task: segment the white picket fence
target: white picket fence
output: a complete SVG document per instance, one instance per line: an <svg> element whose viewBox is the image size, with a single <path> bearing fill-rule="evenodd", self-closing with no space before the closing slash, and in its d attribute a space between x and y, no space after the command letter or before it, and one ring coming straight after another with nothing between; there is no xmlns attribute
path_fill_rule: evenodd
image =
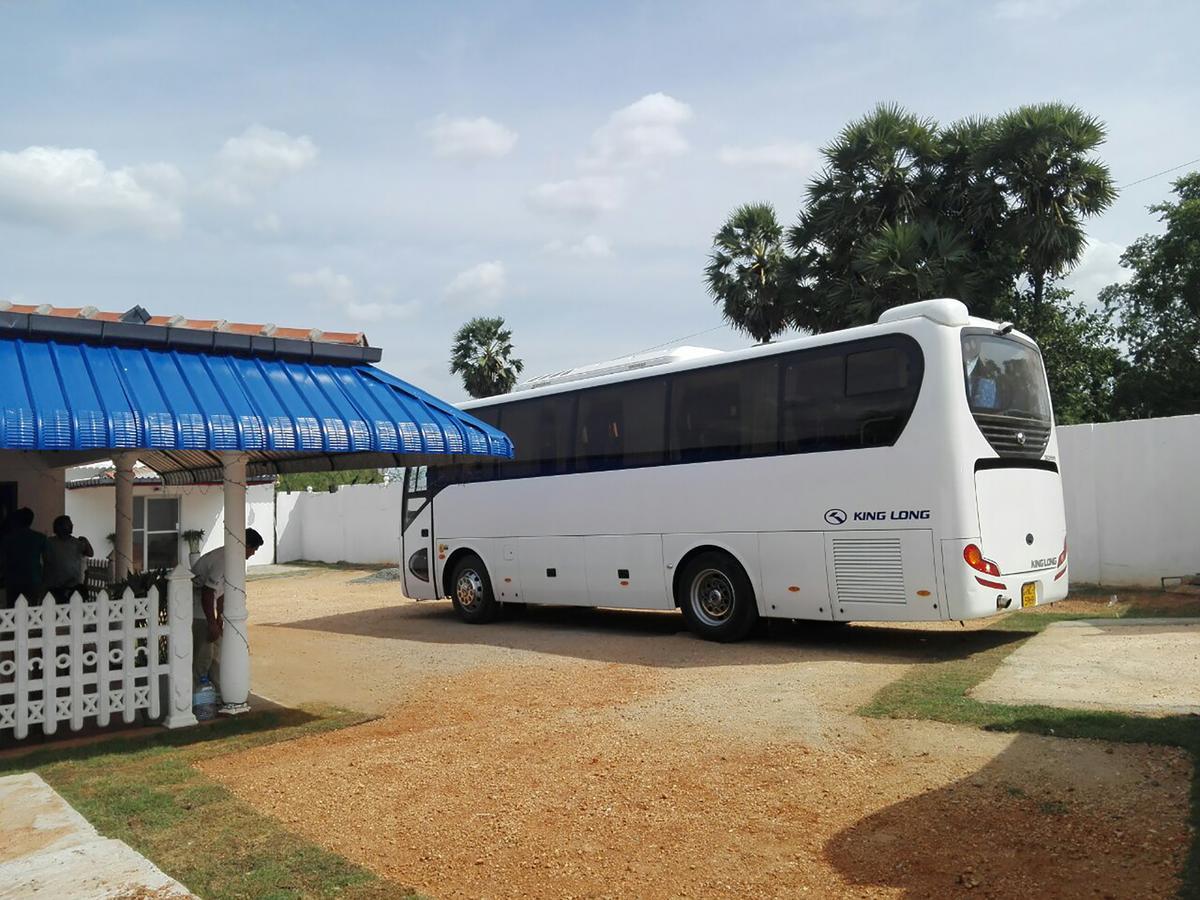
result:
<svg viewBox="0 0 1200 900"><path fill-rule="evenodd" d="M32 726L39 725L43 734L56 734L61 724L77 732L90 720L103 727L117 720L132 724L142 709L155 721L166 713L163 723L170 728L196 723L192 710L192 612L191 583L183 567L168 580L167 602L162 604L158 587L151 588L147 597L135 597L129 588L118 598L101 591L93 601L76 594L62 603L49 594L38 604L19 597L12 608L0 610L0 737L9 728L17 740L26 738Z"/></svg>

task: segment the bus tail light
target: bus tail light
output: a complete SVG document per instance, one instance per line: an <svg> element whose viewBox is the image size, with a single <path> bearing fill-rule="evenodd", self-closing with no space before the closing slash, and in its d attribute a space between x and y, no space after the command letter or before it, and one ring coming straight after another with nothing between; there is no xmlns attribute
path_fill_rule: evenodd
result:
<svg viewBox="0 0 1200 900"><path fill-rule="evenodd" d="M992 561L984 558L981 550L977 545L972 543L967 545L964 549L963 554L964 559L971 568L988 575L997 576L1001 575L998 565Z"/></svg>
<svg viewBox="0 0 1200 900"><path fill-rule="evenodd" d="M1067 547L1067 540L1064 536L1064 546L1061 554L1058 560L1058 566L1061 567L1066 562L1068 552Z"/></svg>

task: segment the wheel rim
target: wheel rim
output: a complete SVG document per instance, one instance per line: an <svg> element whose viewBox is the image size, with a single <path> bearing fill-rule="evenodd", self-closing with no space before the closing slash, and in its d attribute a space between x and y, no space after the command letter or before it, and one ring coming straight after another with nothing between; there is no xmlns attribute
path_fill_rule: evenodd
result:
<svg viewBox="0 0 1200 900"><path fill-rule="evenodd" d="M474 569L466 569L459 574L456 584L456 597L461 607L467 610L474 610L482 603L483 593L483 582L481 576Z"/></svg>
<svg viewBox="0 0 1200 900"><path fill-rule="evenodd" d="M730 579L725 573L717 569L704 569L693 579L690 592L690 603L693 613L705 624L711 626L720 626L729 621L733 614L736 598L734 588Z"/></svg>

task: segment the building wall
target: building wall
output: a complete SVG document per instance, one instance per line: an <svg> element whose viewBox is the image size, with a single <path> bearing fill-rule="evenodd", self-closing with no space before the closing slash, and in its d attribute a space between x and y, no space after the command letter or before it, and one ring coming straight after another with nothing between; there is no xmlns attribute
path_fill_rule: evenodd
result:
<svg viewBox="0 0 1200 900"><path fill-rule="evenodd" d="M20 451L0 451L0 481L17 482L17 505L31 507L35 516L34 528L49 532L53 519L64 512L64 469L47 468L37 454Z"/></svg>
<svg viewBox="0 0 1200 900"><path fill-rule="evenodd" d="M222 486L218 485L186 486L138 486L134 487L134 496L180 497L180 530L203 529L205 534L201 550L205 552L222 544L224 531ZM105 536L115 531L115 489L109 486L72 489L66 492L66 513L72 517L77 535L87 536L100 556L112 549ZM250 485L247 489L247 525L261 532L266 544L248 562L249 566L262 565L274 562L274 485ZM181 541L180 558L186 561L187 547Z"/></svg>
<svg viewBox="0 0 1200 900"><path fill-rule="evenodd" d="M1200 415L1063 427L1058 430L1067 514L1072 581L1101 584L1159 586L1161 578L1200 573L1200 474L1195 463L1200 442Z"/></svg>
<svg viewBox="0 0 1200 900"><path fill-rule="evenodd" d="M399 539L402 493L402 485L398 481L391 484L356 485L341 486L336 492L310 492L280 493L277 497L278 561L303 560L333 562L382 563L396 565L399 557Z"/></svg>

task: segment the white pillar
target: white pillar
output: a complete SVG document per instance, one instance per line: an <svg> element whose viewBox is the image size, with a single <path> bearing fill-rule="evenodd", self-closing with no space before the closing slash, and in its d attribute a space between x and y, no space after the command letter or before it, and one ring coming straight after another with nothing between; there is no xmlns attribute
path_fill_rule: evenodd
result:
<svg viewBox="0 0 1200 900"><path fill-rule="evenodd" d="M167 678L166 705L167 713L163 724L168 728L176 728L197 724L192 707L193 692L192 633L193 611L193 593L191 579L185 566L180 565L173 570L168 581L168 600L169 656Z"/></svg>
<svg viewBox="0 0 1200 900"><path fill-rule="evenodd" d="M133 558L133 489L134 477L133 468L136 458L133 454L122 453L114 455L115 473L115 525L116 539L114 547L114 579L119 581L124 578L132 568L140 567L140 559L136 567Z"/></svg>
<svg viewBox="0 0 1200 900"><path fill-rule="evenodd" d="M223 453L225 574L224 579L224 627L219 652L219 684L223 703L220 712L228 716L249 711L250 664L247 626L245 533L246 527L246 455L241 453Z"/></svg>

